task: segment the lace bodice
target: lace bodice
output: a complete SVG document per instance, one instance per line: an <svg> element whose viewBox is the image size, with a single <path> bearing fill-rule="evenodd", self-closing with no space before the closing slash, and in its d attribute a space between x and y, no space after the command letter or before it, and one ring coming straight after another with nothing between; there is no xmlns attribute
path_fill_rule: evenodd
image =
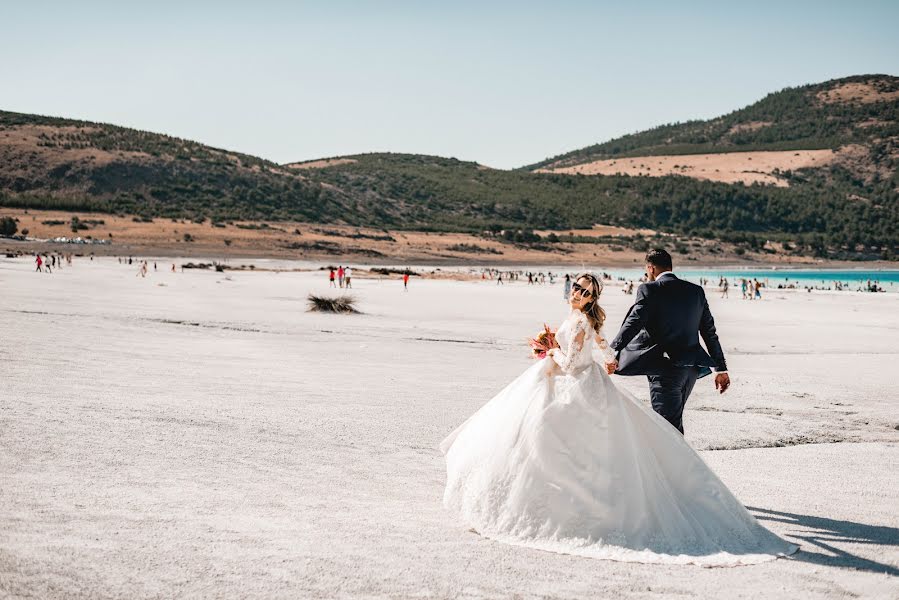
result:
<svg viewBox="0 0 899 600"><path fill-rule="evenodd" d="M559 348L553 350L551 354L552 359L559 365L563 372L568 373L576 372L590 365L595 360L599 362L609 362L615 357L608 344L604 332L596 333L590 325L586 315L578 310L574 310L558 329L556 336Z"/></svg>

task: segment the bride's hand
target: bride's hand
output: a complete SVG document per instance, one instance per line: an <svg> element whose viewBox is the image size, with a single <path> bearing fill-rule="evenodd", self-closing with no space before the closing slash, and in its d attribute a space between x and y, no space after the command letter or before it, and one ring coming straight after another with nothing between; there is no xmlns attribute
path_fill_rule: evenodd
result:
<svg viewBox="0 0 899 600"><path fill-rule="evenodd" d="M618 362L615 360L610 361L612 362L607 362L605 366L606 366L606 370L609 375L614 374L618 367Z"/></svg>

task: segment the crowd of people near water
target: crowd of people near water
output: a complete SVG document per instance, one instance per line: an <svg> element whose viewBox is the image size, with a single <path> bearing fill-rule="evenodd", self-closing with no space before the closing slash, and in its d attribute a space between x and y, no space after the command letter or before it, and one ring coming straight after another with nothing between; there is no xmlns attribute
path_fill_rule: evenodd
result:
<svg viewBox="0 0 899 600"><path fill-rule="evenodd" d="M551 271L503 270L491 267L480 270L480 279L486 281L494 281L496 285L504 285L508 282L516 282L520 281L532 286L554 285L558 279L563 282L562 294L564 299L569 297L573 279L575 273L559 273ZM611 274L604 272L596 276L606 282L614 280ZM633 282L630 282L630 292L626 288L626 293L633 293Z"/></svg>
<svg viewBox="0 0 899 600"><path fill-rule="evenodd" d="M570 294L573 278L578 271L567 272L506 269L487 267L474 272L484 282L490 281L498 286L520 282L530 286L554 285L558 281L562 282L562 296L567 299ZM720 298L725 299L730 298L730 289L739 287L742 299L754 301L763 299L763 290L774 289L769 278L731 278L719 275L716 285L711 277L700 276L698 280L699 285L705 288L717 288ZM329 287L343 289L352 288L352 269L348 266L326 267L329 274ZM648 281L645 275L635 279L622 276L614 276L607 272L600 272L595 275L605 283L616 281L621 285L621 290L624 294L633 295L637 286ZM839 291L851 289L848 283L834 281L832 287L803 286L786 278L784 283L777 284L775 289L835 290ZM885 291L878 281L868 280L866 285L858 287L856 291ZM392 271L402 280L404 290L409 291L409 269Z"/></svg>
<svg viewBox="0 0 899 600"><path fill-rule="evenodd" d="M710 277L700 276L697 281L703 288L717 288L720 298L729 299L731 288L739 288L742 300L763 300L763 290L843 291L872 292L887 292L881 280L867 279L854 285L844 281L834 280L828 283L808 284L786 277L774 286L767 277L761 280L756 277L733 277L719 276L716 285ZM530 286L554 285L558 281L562 281L562 298L569 298L574 272L560 272L549 270L523 270L488 267L480 270L479 275L481 280L494 282L498 286L520 282ZM40 252L34 254L35 271L50 274L53 270L72 265L74 255L70 253ZM329 286L338 289L353 289L353 269L349 266L339 265L326 268L329 273ZM619 275L615 276L607 272L600 272L596 276L605 283L617 281L623 294L634 295L636 286L647 281L646 275L634 279ZM132 266L137 265L135 276L145 278L150 274L151 260L121 256L116 258L119 264ZM394 271L402 281L404 291L409 291L410 271L406 269ZM152 261L152 272L158 272L159 268L157 261ZM173 274L177 269L176 264L172 262L168 268ZM894 288L894 282L886 282L890 288ZM90 255L89 260L94 260L94 256Z"/></svg>
<svg viewBox="0 0 899 600"><path fill-rule="evenodd" d="M62 268L64 260L67 266L72 266L73 262L73 254L37 253L35 257L36 272L52 273L53 269ZM136 262L138 266L136 276L141 277L146 277L149 272L149 261L139 259L135 260L133 257L117 257L118 264L132 265ZM153 265L153 272L158 271L158 264L154 260ZM171 265L171 272L176 272L176 266L173 262ZM93 261L95 256L90 255L88 260Z"/></svg>
<svg viewBox="0 0 899 600"><path fill-rule="evenodd" d="M740 278L740 286L742 299L747 300L761 300L762 298L761 290L763 286L767 287L768 284L767 279L764 284L755 278L750 279L746 278ZM719 283L719 289L724 287L725 291L722 296L727 298L726 289L728 287L726 278L721 278L721 283Z"/></svg>
<svg viewBox="0 0 899 600"><path fill-rule="evenodd" d="M135 276L137 277L146 278L150 271L149 261L145 259L135 259L129 256L130 257L117 257L118 263L132 266L136 262L138 266L138 269ZM153 272L158 272L158 263L153 260ZM176 267L175 263L172 263L170 269L172 273L176 272ZM184 268L182 265L182 273Z"/></svg>
<svg viewBox="0 0 899 600"><path fill-rule="evenodd" d="M877 280L873 281L868 279L864 288L859 287L857 291L878 292L883 292L887 291L879 284L881 283ZM843 289L842 283L840 288Z"/></svg>
<svg viewBox="0 0 899 600"><path fill-rule="evenodd" d="M328 271L329 287L340 289L352 289L353 269L349 266L338 265L337 267L332 266L324 267L322 269ZM409 286L410 278L413 273L408 267L404 269L396 269L378 268L372 269L371 273L377 273L380 282L384 275L389 275L391 279L395 276L399 277L402 282L404 291L409 292Z"/></svg>
<svg viewBox="0 0 899 600"><path fill-rule="evenodd" d="M701 276L695 281L705 288L717 289L720 298L726 299L730 298L731 289L740 288L741 299L751 301L762 300L765 291L774 289L785 290L803 290L840 291L853 290L863 292L882 292L886 291L879 280L869 280L854 287L845 282L834 281L827 285L816 285L804 284L786 277L783 282L775 284L771 282L770 278L717 276L717 283L711 277ZM549 271L501 270L493 267L480 270L480 279L495 281L496 285L503 285L508 282L524 281L529 285L538 285L553 284L557 280L563 281L562 294L565 299L569 296L574 272L564 273ZM605 282L616 281L621 285L622 293L632 295L635 291L635 287L648 281L645 275L635 279L619 275L614 277L605 271L596 276Z"/></svg>
<svg viewBox="0 0 899 600"><path fill-rule="evenodd" d="M72 266L73 260L73 254L69 253L36 253L35 258L36 272L52 274L53 270L58 268L62 268L64 263L68 266Z"/></svg>
<svg viewBox="0 0 899 600"><path fill-rule="evenodd" d="M818 291L853 291L853 286L849 283L844 281L834 280L828 285L802 285L796 282L787 281L786 283L778 284L777 289L793 290L798 289L803 289L807 292ZM864 283L860 282L854 287L854 291L859 292L871 292L875 293L888 291L883 286L879 280L874 280L868 279ZM893 283L891 281L888 286L893 287Z"/></svg>

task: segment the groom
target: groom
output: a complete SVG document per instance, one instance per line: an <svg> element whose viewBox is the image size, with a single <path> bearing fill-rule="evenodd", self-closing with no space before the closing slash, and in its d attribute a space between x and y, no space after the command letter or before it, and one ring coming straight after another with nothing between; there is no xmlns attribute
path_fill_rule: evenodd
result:
<svg viewBox="0 0 899 600"><path fill-rule="evenodd" d="M626 316L619 332L610 345L616 353L616 360L610 366L618 375L648 375L652 408L683 434L683 412L685 404L697 379L711 373L710 367L715 368L715 387L723 394L730 385L725 359L703 289L697 285L681 280L672 273L672 260L669 253L662 249L650 250L646 257L646 271L649 281L638 288L635 301ZM699 343L700 334L704 341L708 352Z"/></svg>

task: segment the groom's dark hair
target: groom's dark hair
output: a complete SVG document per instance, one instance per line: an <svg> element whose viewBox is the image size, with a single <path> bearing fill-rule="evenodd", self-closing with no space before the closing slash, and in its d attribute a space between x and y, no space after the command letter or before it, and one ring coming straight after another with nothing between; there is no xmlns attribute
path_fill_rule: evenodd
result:
<svg viewBox="0 0 899 600"><path fill-rule="evenodd" d="M646 262L664 270L670 270L673 268L672 257L665 249L651 249L646 256Z"/></svg>

